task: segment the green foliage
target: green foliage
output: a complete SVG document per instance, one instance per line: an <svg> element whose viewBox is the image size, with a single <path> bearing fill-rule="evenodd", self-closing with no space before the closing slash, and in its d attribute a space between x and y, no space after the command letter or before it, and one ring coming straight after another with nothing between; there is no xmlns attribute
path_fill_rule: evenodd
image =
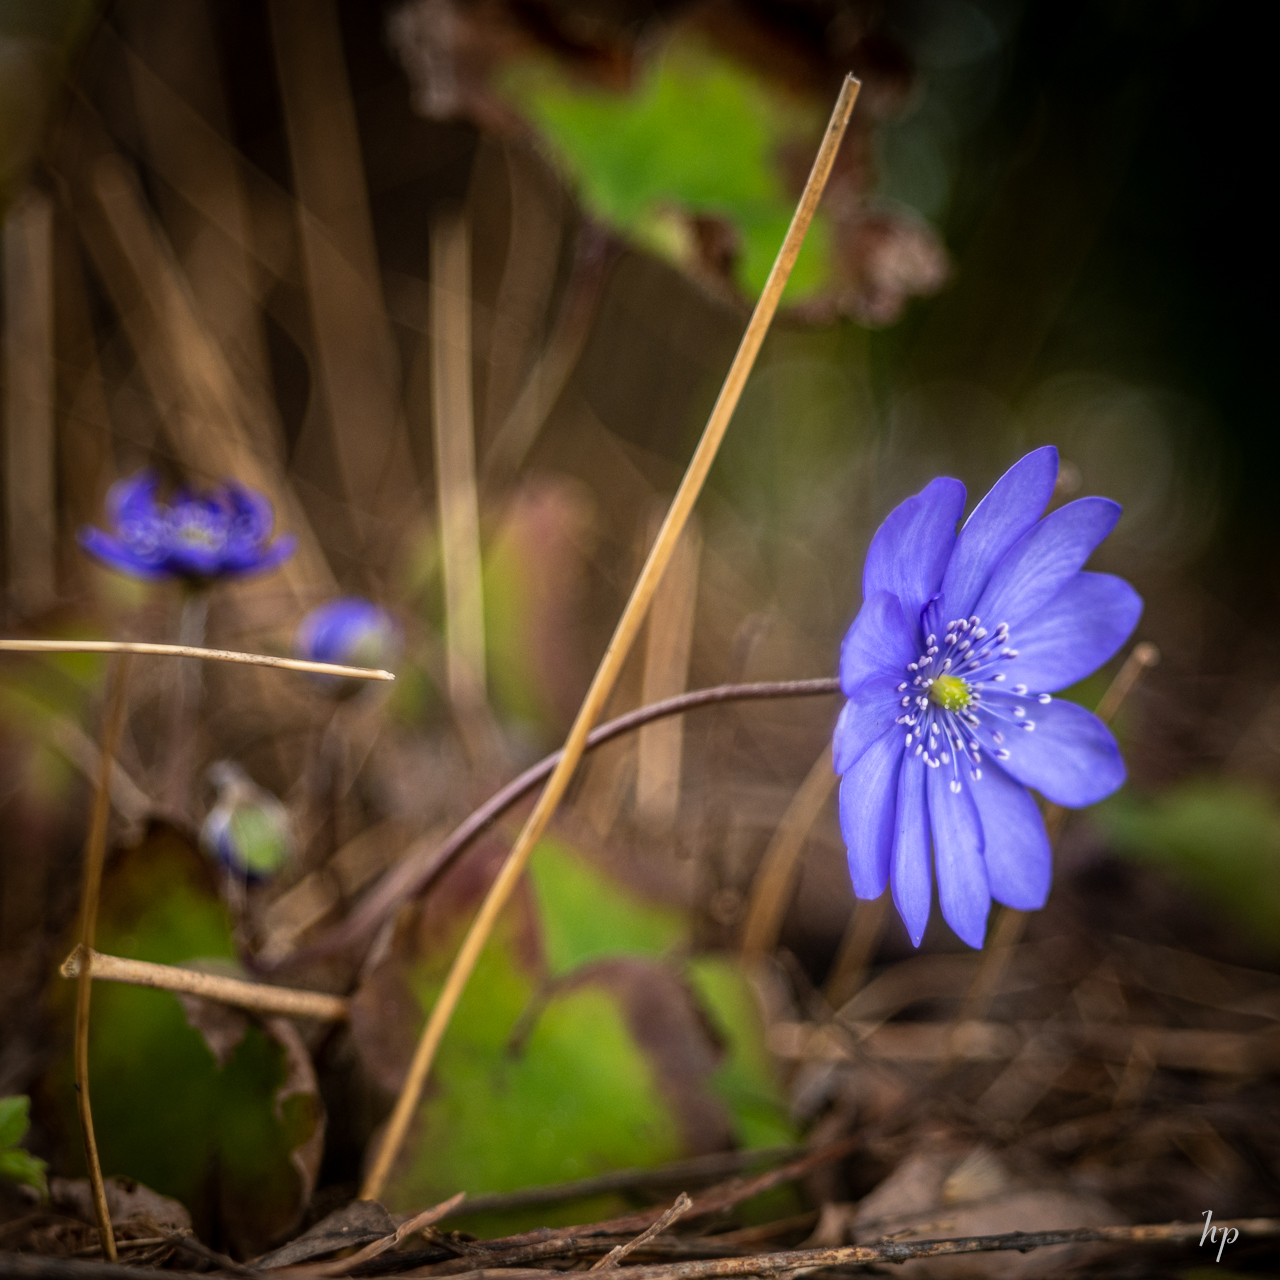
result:
<svg viewBox="0 0 1280 1280"><path fill-rule="evenodd" d="M46 1163L17 1145L25 1135L29 1126L29 1099L23 1095L0 1098L0 1179L32 1186L43 1196L47 1195Z"/></svg>
<svg viewBox="0 0 1280 1280"><path fill-rule="evenodd" d="M432 1201L460 1188L475 1194L585 1177L617 1168L648 1166L724 1145L769 1145L794 1138L768 1057L755 996L732 960L703 958L681 969L668 957L689 933L683 912L649 898L561 839L540 842L520 892L502 913L438 1053L432 1083L383 1199L393 1211ZM389 1087L398 1083L412 1042L409 1028L388 1032L388 1021L422 1023L434 1002L458 943L489 879L473 866L447 878L416 920L403 922L388 959L366 982L353 1003L353 1030L364 1061ZM485 1235L617 1212L623 1202L604 1196L591 1204L469 1219L467 1227Z"/></svg>
<svg viewBox="0 0 1280 1280"><path fill-rule="evenodd" d="M1117 850L1164 866L1233 914L1267 949L1276 950L1280 936L1280 806L1273 795L1245 784L1219 779L1203 779L1183 784L1148 802L1124 792L1095 811Z"/></svg>
<svg viewBox="0 0 1280 1280"><path fill-rule="evenodd" d="M751 295L759 294L793 213L796 193L787 188L780 161L788 142L812 135L816 121L759 78L712 51L688 42L677 42L649 70L632 94L617 93L580 85L548 60L524 64L507 72L501 87L542 133L553 155L577 185L588 211L661 256L681 264L691 257L685 215L724 217L737 231L742 241L737 283ZM801 252L785 295L789 303L811 298L829 285L832 271L829 229L819 214Z"/></svg>
<svg viewBox="0 0 1280 1280"><path fill-rule="evenodd" d="M101 982L94 987L90 1041L95 1128L104 1173L125 1175L185 1204L202 1234L216 1227L243 1252L259 1251L295 1224L309 1194L324 1119L310 1064L293 1028L277 1022L262 1025L237 1012L154 989ZM198 961L234 972L231 926L204 858L182 837L168 828L155 828L141 845L123 854L104 878L97 942L100 951L169 965ZM69 1045L47 1081L69 1135L76 1133L73 1073ZM53 994L58 1021L69 1027L75 987L58 979ZM79 1143L68 1141L68 1154L79 1160Z"/></svg>
<svg viewBox="0 0 1280 1280"><path fill-rule="evenodd" d="M658 957L670 951L687 935L687 923L681 912L668 906L647 901L554 839L543 839L530 862L530 874L537 900L548 968L552 977L560 977L593 960L622 954Z"/></svg>

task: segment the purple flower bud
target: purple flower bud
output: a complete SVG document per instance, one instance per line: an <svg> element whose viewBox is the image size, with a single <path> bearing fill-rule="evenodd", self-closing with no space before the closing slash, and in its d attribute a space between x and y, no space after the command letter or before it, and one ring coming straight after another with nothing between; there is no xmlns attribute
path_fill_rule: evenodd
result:
<svg viewBox="0 0 1280 1280"><path fill-rule="evenodd" d="M403 648L402 632L396 621L387 611L360 597L342 597L326 603L306 614L295 633L295 653L307 660L385 670L394 663ZM356 691L367 683L359 680L344 681L330 677L318 677L343 694Z"/></svg>
<svg viewBox="0 0 1280 1280"><path fill-rule="evenodd" d="M180 488L169 505L156 500L158 476L146 470L113 486L106 500L113 530L109 533L89 525L79 531L80 546L101 562L122 573L144 579L178 578L200 586L220 578L241 576L273 569L293 554L298 540L290 534L271 540L273 517L271 505L262 495L231 480L202 494Z"/></svg>

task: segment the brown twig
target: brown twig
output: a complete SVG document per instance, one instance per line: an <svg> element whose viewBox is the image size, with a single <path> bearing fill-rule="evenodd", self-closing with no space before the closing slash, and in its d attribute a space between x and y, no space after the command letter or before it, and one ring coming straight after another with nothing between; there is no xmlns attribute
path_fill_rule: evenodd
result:
<svg viewBox="0 0 1280 1280"><path fill-rule="evenodd" d="M1080 1243L1128 1243L1173 1242L1197 1238L1205 1228L1202 1222L1114 1226L917 1241L888 1241L876 1244L793 1250L766 1254L631 1267L627 1271L628 1280L709 1280L713 1277L768 1276L822 1267L838 1267L879 1263L901 1263L917 1258L1006 1251L1028 1252L1034 1249ZM1268 1238L1280 1235L1280 1218L1239 1219L1214 1225L1239 1232L1239 1238L1252 1237ZM489 1276L509 1278L513 1274L494 1267L459 1273L453 1280L479 1280ZM518 1274L528 1277L554 1277L559 1272L526 1270Z"/></svg>
<svg viewBox="0 0 1280 1280"><path fill-rule="evenodd" d="M139 985L197 996L261 1013L328 1021L345 1021L350 1016L346 998L325 993L290 989L200 972L176 966L127 959L91 951L89 966L81 964L83 950L78 946L59 969L64 978L77 977L89 969L93 979Z"/></svg>
<svg viewBox="0 0 1280 1280"><path fill-rule="evenodd" d="M643 1232L626 1243L616 1246L589 1269L593 1271L615 1269L631 1253L665 1231L692 1208L693 1203L686 1193L681 1192L671 1207L663 1213L661 1217Z"/></svg>
<svg viewBox="0 0 1280 1280"><path fill-rule="evenodd" d="M81 947L85 955L91 955L95 934L110 808L111 769L124 721L130 657L126 654L113 663L108 674L105 716L98 777L85 849L81 915ZM107 1260L116 1261L117 1254L92 1120L89 1083L89 1026L92 987L90 963L83 967L78 980L75 1021L74 1065L77 1100L88 1173L101 1244Z"/></svg>
<svg viewBox="0 0 1280 1280"><path fill-rule="evenodd" d="M267 655L190 646L142 642L74 640L16 639L2 638L0 642L0 651L23 652L78 652L140 654L209 660L276 668L350 678L384 681L394 681L394 674L385 670L325 663Z"/></svg>
<svg viewBox="0 0 1280 1280"><path fill-rule="evenodd" d="M850 75L845 81L797 209L700 440L568 736L559 761L471 925L430 1014L394 1108L361 1191L361 1198L377 1200L406 1136L439 1045L495 923L523 873L527 861L559 803L584 752L588 734L604 708L710 470L774 314L829 175L861 84Z"/></svg>
<svg viewBox="0 0 1280 1280"><path fill-rule="evenodd" d="M438 846L422 844L411 848L401 860L341 923L306 948L269 963L258 961L261 972L311 962L358 942L398 909L405 900L423 894L485 830L548 777L559 763L562 753L557 751L526 770L472 813ZM682 694L625 714L591 731L585 749L591 750L655 720L701 708L730 702L825 695L840 691L835 677L801 680L722 685Z"/></svg>
<svg viewBox="0 0 1280 1280"><path fill-rule="evenodd" d="M762 1164L803 1154L803 1147L785 1146L742 1151L712 1153L653 1168L617 1170L583 1179L473 1197L466 1202L466 1214L502 1212L595 1197L604 1194L670 1187L674 1184L710 1181L738 1171L750 1164Z"/></svg>
<svg viewBox="0 0 1280 1280"><path fill-rule="evenodd" d="M308 1274L320 1277L340 1276L361 1264L368 1262L400 1244L405 1239L431 1226L447 1217L459 1207L466 1198L466 1192L459 1192L452 1197L414 1216L399 1226L395 1232L370 1243L350 1257L321 1264L307 1270Z"/></svg>

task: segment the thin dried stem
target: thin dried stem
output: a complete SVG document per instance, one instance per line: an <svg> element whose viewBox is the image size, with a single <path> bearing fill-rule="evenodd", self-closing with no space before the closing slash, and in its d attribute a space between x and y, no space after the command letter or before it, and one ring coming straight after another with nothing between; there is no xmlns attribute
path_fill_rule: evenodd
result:
<svg viewBox="0 0 1280 1280"><path fill-rule="evenodd" d="M271 963L258 962L262 972L309 962L354 944L394 913L405 900L423 894L486 829L545 780L559 763L562 752L554 752L519 775L466 818L439 847L425 839L414 843L400 861L341 923L311 945ZM628 713L594 729L587 739L587 751L659 719L729 702L824 695L839 692L839 682L833 677L806 680L729 684L684 693Z"/></svg>
<svg viewBox="0 0 1280 1280"><path fill-rule="evenodd" d="M126 654L113 662L108 677L105 716L99 770L85 850L81 912L81 947L85 955L91 956L95 934L110 808L111 766L115 756L124 721L128 676L131 657ZM92 963L83 965L78 982L75 1020L74 1065L77 1099L87 1168L102 1249L109 1261L116 1262L117 1254L92 1120L89 1081L89 1027L92 985Z"/></svg>
<svg viewBox="0 0 1280 1280"><path fill-rule="evenodd" d="M144 986L198 996L260 1013L313 1019L321 1021L345 1021L349 1016L348 1001L342 997L324 993L278 987L162 964L133 960L91 951L89 965L82 964L83 950L78 946L59 969L64 978L79 977L91 970L92 979Z"/></svg>
<svg viewBox="0 0 1280 1280"><path fill-rule="evenodd" d="M360 1194L362 1198L377 1200L403 1143L437 1049L498 916L516 886L533 849L559 803L585 749L588 734L604 708L711 467L766 334L828 178L861 84L850 75L845 80L801 199L702 436L573 725L559 761L466 936L427 1023L381 1143Z"/></svg>
<svg viewBox="0 0 1280 1280"><path fill-rule="evenodd" d="M219 661L352 678L385 681L392 681L396 678L390 671L234 651L189 646L141 642L77 640L37 640L2 638L0 642L0 651L53 653L72 652L139 654Z"/></svg>
<svg viewBox="0 0 1280 1280"><path fill-rule="evenodd" d="M459 1192L452 1197L424 1211L402 1223L394 1232L370 1243L351 1256L321 1264L313 1269L308 1269L307 1274L322 1277L345 1275L357 1266L373 1259L402 1243L405 1239L432 1226L456 1211L466 1199L466 1192Z"/></svg>
<svg viewBox="0 0 1280 1280"><path fill-rule="evenodd" d="M972 1020L980 1021L984 1018L991 999L999 987L1014 951L1022 937L1029 913L1004 907L998 915L981 965L970 990L962 1004L953 1025ZM1133 648L1097 705L1094 713L1106 724L1119 710L1146 670L1158 664L1160 656L1158 648L1150 642L1141 642ZM1044 822L1051 843L1055 841L1069 811L1058 805L1048 804L1044 812Z"/></svg>
<svg viewBox="0 0 1280 1280"><path fill-rule="evenodd" d="M772 952L776 945L799 866L800 857L811 829L827 802L836 783L832 759L832 748L829 741L814 763L789 804L766 850L756 875L742 940L742 955L745 960L756 961Z"/></svg>
<svg viewBox="0 0 1280 1280"><path fill-rule="evenodd" d="M681 1192L671 1207L655 1222L643 1232L625 1244L616 1246L589 1269L593 1271L615 1269L633 1251L644 1245L663 1232L693 1207L693 1203L687 1193Z"/></svg>

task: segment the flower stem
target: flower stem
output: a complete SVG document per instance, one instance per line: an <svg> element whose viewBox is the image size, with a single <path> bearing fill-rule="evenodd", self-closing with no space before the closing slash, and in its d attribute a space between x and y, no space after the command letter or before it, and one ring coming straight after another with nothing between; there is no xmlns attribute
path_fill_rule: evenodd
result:
<svg viewBox="0 0 1280 1280"><path fill-rule="evenodd" d="M85 848L81 916L81 944L84 956L91 956L95 935L110 805L111 769L123 725L130 657L124 654L113 663L108 676L106 706L99 771ZM75 1025L74 1064L77 1099L88 1172L102 1249L108 1261L115 1262L117 1255L91 1114L88 1061L92 963L81 965L77 990Z"/></svg>
<svg viewBox="0 0 1280 1280"><path fill-rule="evenodd" d="M607 701L714 460L773 317L823 191L861 85L850 75L845 81L797 209L700 440L566 741L560 760L481 907L455 959L421 1037L403 1087L360 1194L363 1199L378 1199L411 1123L437 1049L500 912L514 890L531 853L563 795L585 749L588 734Z"/></svg>

